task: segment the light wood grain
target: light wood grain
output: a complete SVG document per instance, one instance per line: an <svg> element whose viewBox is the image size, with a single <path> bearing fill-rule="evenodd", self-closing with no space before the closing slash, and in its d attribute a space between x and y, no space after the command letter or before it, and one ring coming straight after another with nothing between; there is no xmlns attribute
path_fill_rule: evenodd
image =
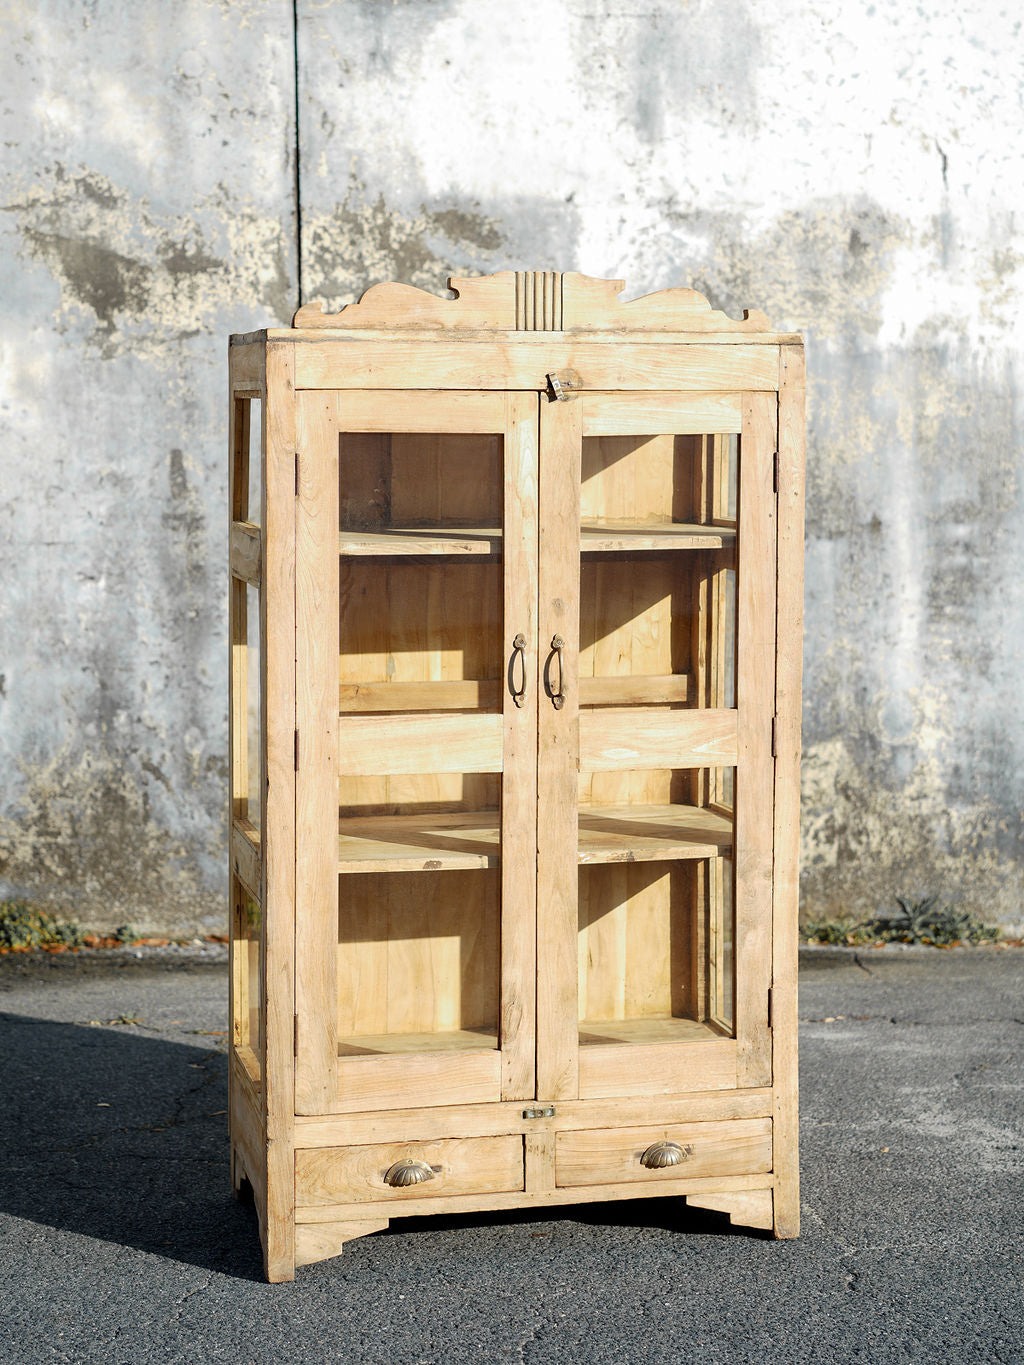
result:
<svg viewBox="0 0 1024 1365"><path fill-rule="evenodd" d="M253 897L258 900L262 897L262 873L260 832L249 820L237 816L232 822L231 835L231 864L233 873Z"/></svg>
<svg viewBox="0 0 1024 1365"><path fill-rule="evenodd" d="M741 428L741 397L739 393L687 394L654 391L647 393L585 393L579 398L583 405L583 437L671 434L677 435L716 432L739 432Z"/></svg>
<svg viewBox="0 0 1024 1365"><path fill-rule="evenodd" d="M370 1200L400 1203L453 1195L524 1189L524 1154L522 1137L510 1136L442 1140L424 1143L402 1142L344 1149L303 1150L296 1153L296 1202L298 1208ZM431 1168L432 1178L414 1185L394 1187L385 1182L385 1174L393 1165L404 1160L418 1161Z"/></svg>
<svg viewBox="0 0 1024 1365"><path fill-rule="evenodd" d="M786 347L783 352L783 383L779 400L778 578L778 652L775 701L777 720L775 787L773 938L773 1091L775 1099L776 1187L774 1194L774 1232L779 1238L797 1237L800 1223L798 1145L797 982L802 653L804 480L804 357L802 347Z"/></svg>
<svg viewBox="0 0 1024 1365"><path fill-rule="evenodd" d="M734 710L671 711L635 708L626 709L604 708L599 710L584 712L580 719L580 768L586 772L621 771L632 769L681 768L732 765L737 760L737 714Z"/></svg>
<svg viewBox="0 0 1024 1365"><path fill-rule="evenodd" d="M719 1039L712 1041L675 1044L668 1043L627 1045L619 1044L591 1044L579 1050L579 1094L581 1099L676 1094L736 1085L736 1045L734 1040Z"/></svg>
<svg viewBox="0 0 1024 1365"><path fill-rule="evenodd" d="M676 330L689 333L733 331L738 334L768 330L768 319L759 310L744 310L742 319L732 319L721 311L713 310L707 298L696 290L683 287L668 288L628 301L622 301L619 297L625 288L625 281L592 277L576 272L567 272L562 276L563 324L564 329L619 328L626 334L642 333L646 330Z"/></svg>
<svg viewBox="0 0 1024 1365"><path fill-rule="evenodd" d="M515 272L503 271L488 276L447 278L451 299L403 283L387 282L373 285L362 294L359 300L332 314L325 312L322 302L313 301L300 308L293 317L294 328L379 328L394 325L442 331L467 327L512 329L516 325L515 302Z"/></svg>
<svg viewBox="0 0 1024 1365"><path fill-rule="evenodd" d="M290 1280L294 1273L293 1162L293 1070L295 907L295 785L294 762L295 675L295 522L293 508L295 434L294 347L274 345L266 356L267 398L263 406L263 580L261 596L261 688L262 772L265 776L262 798L262 884L263 928L261 998L265 1014L262 1040L261 1072L265 1078L266 1136L265 1266L268 1280Z"/></svg>
<svg viewBox="0 0 1024 1365"><path fill-rule="evenodd" d="M315 1263L341 1254L346 1243L375 1232L385 1230L388 1226L388 1219L374 1219L327 1223L297 1225L295 1232L295 1267Z"/></svg>
<svg viewBox="0 0 1024 1365"><path fill-rule="evenodd" d="M562 341L555 338L536 346L515 346L500 342L392 339L383 341L355 337L341 346L328 340L297 341L296 388L317 390L442 388L545 391L548 374L573 369L581 376L585 390L711 392L750 390L777 391L779 382L779 347L748 344L727 345L640 342L616 346L588 340Z"/></svg>
<svg viewBox="0 0 1024 1365"><path fill-rule="evenodd" d="M339 406L339 424L345 432L416 433L501 433L505 426L505 398L503 394L469 390L443 389L436 391L368 390L345 392Z"/></svg>
<svg viewBox="0 0 1024 1365"><path fill-rule="evenodd" d="M772 1175L755 1173L747 1175L679 1178L646 1184L641 1181L579 1187L563 1187L532 1192L493 1193L404 1200L399 1208L402 1217L425 1215L454 1216L486 1210L499 1210L519 1208L540 1208L616 1200L633 1200L651 1197L677 1197L703 1193L719 1194L754 1189L770 1189L773 1181ZM393 1202L375 1201L361 1204L327 1205L298 1210L298 1222L311 1224L363 1217L396 1217L399 1207Z"/></svg>
<svg viewBox="0 0 1024 1365"><path fill-rule="evenodd" d="M261 584L261 531L259 526L246 522L233 522L230 527L229 548L229 562L231 575L257 587Z"/></svg>
<svg viewBox="0 0 1024 1365"><path fill-rule="evenodd" d="M619 1183L632 1180L645 1183L672 1181L684 1176L699 1177L728 1176L770 1172L772 1165L771 1122L768 1118L717 1123L574 1131L557 1135L555 1151L556 1183L561 1186ZM640 1162L644 1151L659 1141L672 1142L681 1148L685 1157L677 1166L649 1169Z"/></svg>
<svg viewBox="0 0 1024 1365"><path fill-rule="evenodd" d="M713 812L686 805L637 805L618 806L584 806L580 808L579 827L579 863L584 864L624 862L632 863L706 857L730 852L732 843L732 826L730 820Z"/></svg>
<svg viewBox="0 0 1024 1365"><path fill-rule="evenodd" d="M501 1011L502 1099L531 1097L535 1091L537 918L536 833L538 788L537 747L539 672L537 641L539 515L538 400L535 395L507 395L503 478L505 546L503 568L504 642L503 660L508 676L503 692L503 760L501 814ZM526 640L521 659L525 693L517 700L509 683L517 687L521 679L512 676L516 638Z"/></svg>
<svg viewBox="0 0 1024 1365"><path fill-rule="evenodd" d="M324 949L336 942L338 919L337 836L335 825L340 771L337 696L340 597L336 545L339 510L338 443L338 400L335 394L301 394L298 401L297 432L299 455L298 495L295 504L296 546L296 714L298 771L296 778L296 1011L295 1106L298 1113L326 1112L332 1105L337 1085L335 1069L338 985L334 954Z"/></svg>
<svg viewBox="0 0 1024 1365"><path fill-rule="evenodd" d="M605 1100L559 1101L551 1118L527 1118L523 1101L398 1109L349 1115L303 1116L296 1117L296 1146L303 1147L358 1145L374 1142L432 1139L442 1137L475 1136L623 1126L772 1117L772 1092L770 1088L697 1092L682 1096L628 1097Z"/></svg>
<svg viewBox="0 0 1024 1365"><path fill-rule="evenodd" d="M775 1189L739 1191L723 1194L688 1195L686 1201L688 1206L728 1213L731 1224L768 1230L773 1227L773 1200L778 1197L777 1184Z"/></svg>
<svg viewBox="0 0 1024 1365"><path fill-rule="evenodd" d="M340 769L348 776L429 773L499 773L503 766L503 726L501 716L488 714L421 713L413 716L395 715L382 719L358 714L342 715L336 722Z"/></svg>
<svg viewBox="0 0 1024 1365"><path fill-rule="evenodd" d="M339 707L341 711L365 713L458 710L497 710L502 694L502 685L496 680L461 679L456 681L401 682L342 682L339 687Z"/></svg>
<svg viewBox="0 0 1024 1365"><path fill-rule="evenodd" d="M773 822L773 772L771 738L775 688L776 519L773 486L773 461L777 432L777 402L772 396L749 394L745 400L740 450L739 507L740 545L737 597L737 658L738 746L736 796L735 948L738 969L735 988L738 1082L747 1085L771 1083L770 1037L767 1020L771 965Z"/></svg>
<svg viewBox="0 0 1024 1365"><path fill-rule="evenodd" d="M337 1065L338 1091L331 1108L336 1114L354 1113L420 1105L497 1102L501 1097L501 1056L497 1050L483 1049L476 1052L461 1049L455 1052L399 1054L380 1054L340 1057Z"/></svg>
<svg viewBox="0 0 1024 1365"><path fill-rule="evenodd" d="M544 776L538 788L537 857L537 1096L544 1100L574 1099L578 1091L577 893L579 709L579 560L581 415L578 403L555 403L541 407L540 442L540 604L539 637L541 689L538 730L538 769ZM552 704L552 669L558 669L553 643L556 636L564 640L563 659L566 699L560 710Z"/></svg>
<svg viewBox="0 0 1024 1365"><path fill-rule="evenodd" d="M407 872L497 867L501 860L500 819L497 810L393 816L344 816L339 822L338 873ZM728 855L732 846L732 824L729 816L687 805L583 806L579 809L578 860L581 864L634 863ZM528 849L532 846L532 832L522 843ZM506 838L505 845L521 846Z"/></svg>

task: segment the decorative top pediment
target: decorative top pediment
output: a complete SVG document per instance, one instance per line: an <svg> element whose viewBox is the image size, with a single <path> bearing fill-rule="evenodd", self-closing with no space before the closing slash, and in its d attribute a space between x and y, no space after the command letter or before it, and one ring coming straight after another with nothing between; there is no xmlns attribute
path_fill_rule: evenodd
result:
<svg viewBox="0 0 1024 1365"><path fill-rule="evenodd" d="M403 283L383 283L372 286L358 300L335 313L326 313L321 302L306 304L294 314L294 328L468 330L525 331L565 331L763 334L771 330L767 317L759 310L746 310L741 321L713 309L703 294L688 288L669 288L626 302L619 301L625 282L591 277L576 272L530 271L504 271L484 277L450 277L447 282L454 297L445 298Z"/></svg>

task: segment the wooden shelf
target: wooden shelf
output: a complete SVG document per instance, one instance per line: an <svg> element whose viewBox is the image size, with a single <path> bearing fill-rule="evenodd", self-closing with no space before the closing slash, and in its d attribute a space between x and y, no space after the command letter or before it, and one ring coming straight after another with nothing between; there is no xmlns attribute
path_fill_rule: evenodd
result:
<svg viewBox="0 0 1024 1365"><path fill-rule="evenodd" d="M734 546L736 539L735 528L659 521L616 520L608 519L597 523L584 523L581 533L581 549L583 553L715 549Z"/></svg>
<svg viewBox="0 0 1024 1365"><path fill-rule="evenodd" d="M347 530L341 531L339 537L339 553L343 556L426 556L493 555L501 552L502 534L500 528L461 527L445 528L422 527L418 528L391 527L381 531Z"/></svg>
<svg viewBox="0 0 1024 1365"><path fill-rule="evenodd" d="M339 873L442 870L498 867L500 847L500 814L496 809L442 814L342 817L339 822Z"/></svg>
<svg viewBox="0 0 1024 1365"><path fill-rule="evenodd" d="M502 546L502 530L497 527L466 527L438 528L390 527L384 530L344 530L339 533L339 553L343 556L443 556L500 554ZM624 519L585 523L581 528L581 553L670 551L729 548L736 543L736 531L731 527Z"/></svg>
<svg viewBox="0 0 1024 1365"><path fill-rule="evenodd" d="M498 867L500 854L500 815L496 809L442 814L342 817L339 823L339 873L353 873L454 870ZM578 862L584 864L658 861L730 856L732 847L732 823L727 817L709 810L686 805L586 806L580 807Z"/></svg>
<svg viewBox="0 0 1024 1365"><path fill-rule="evenodd" d="M347 1057L389 1054L472 1052L496 1050L498 1046L497 1031L492 1028L432 1032L354 1035L338 1039L338 1055Z"/></svg>
<svg viewBox="0 0 1024 1365"><path fill-rule="evenodd" d="M706 809L678 804L674 805L581 806L579 821L579 863L589 865L605 863L692 859L730 856L733 836L731 819Z"/></svg>
<svg viewBox="0 0 1024 1365"><path fill-rule="evenodd" d="M579 1026L579 1041L581 1046L594 1045L623 1044L644 1045L664 1043L696 1043L730 1037L726 1031L710 1020L700 1021L684 1018L659 1016L613 1021L580 1021Z"/></svg>

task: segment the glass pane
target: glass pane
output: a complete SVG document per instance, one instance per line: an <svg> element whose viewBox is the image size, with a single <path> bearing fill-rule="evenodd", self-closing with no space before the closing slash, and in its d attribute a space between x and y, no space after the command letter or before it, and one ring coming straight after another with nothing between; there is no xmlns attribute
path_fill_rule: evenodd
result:
<svg viewBox="0 0 1024 1365"><path fill-rule="evenodd" d="M676 436L587 437L582 444L580 706L625 705L715 708L735 706L736 524L737 441L732 435Z"/></svg>
<svg viewBox="0 0 1024 1365"><path fill-rule="evenodd" d="M245 682L244 695L245 699L246 817L259 831L261 824L260 700L260 645L259 594L257 588L246 584L246 613Z"/></svg>
<svg viewBox="0 0 1024 1365"><path fill-rule="evenodd" d="M234 451L235 471L232 519L262 525L262 401L258 398L235 398L234 403Z"/></svg>
<svg viewBox="0 0 1024 1365"><path fill-rule="evenodd" d="M498 537L502 523L502 437L489 434L341 433L339 451L340 515L342 532L393 532L396 540L402 531L412 528L474 528Z"/></svg>
<svg viewBox="0 0 1024 1365"><path fill-rule="evenodd" d="M340 1055L364 1052L402 1052L497 1048L500 871L491 868L440 871L388 872L342 876L340 890L338 961Z"/></svg>
<svg viewBox="0 0 1024 1365"><path fill-rule="evenodd" d="M340 703L342 711L500 710L503 666L501 562L474 556L433 556L426 560L342 555L340 562Z"/></svg>
<svg viewBox="0 0 1024 1365"><path fill-rule="evenodd" d="M692 769L580 774L579 895L579 1009L581 1043L687 1041L733 1033L732 811L712 795L723 790L725 770Z"/></svg>
<svg viewBox="0 0 1024 1365"><path fill-rule="evenodd" d="M237 880L233 878L234 914L232 945L234 985L234 1041L236 1046L250 1048L258 1058L261 1052L261 1017L260 1002L261 994L260 961L262 918L259 904Z"/></svg>

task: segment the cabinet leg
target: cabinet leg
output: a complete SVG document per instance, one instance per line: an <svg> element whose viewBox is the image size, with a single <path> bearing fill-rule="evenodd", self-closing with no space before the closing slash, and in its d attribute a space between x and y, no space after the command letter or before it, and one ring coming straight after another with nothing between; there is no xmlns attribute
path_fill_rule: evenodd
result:
<svg viewBox="0 0 1024 1365"><path fill-rule="evenodd" d="M792 1179L777 1179L773 1202L773 1232L776 1239L791 1239L799 1236L800 1224L799 1181L795 1175Z"/></svg>
<svg viewBox="0 0 1024 1365"><path fill-rule="evenodd" d="M746 1191L732 1191L721 1194L706 1194L686 1196L688 1206L728 1213L732 1224L768 1230L773 1229L773 1193L771 1189Z"/></svg>
<svg viewBox="0 0 1024 1365"><path fill-rule="evenodd" d="M359 1221L309 1224L297 1225L295 1231L295 1266L310 1264L341 1254L345 1243L355 1239L387 1228L389 1220L363 1220Z"/></svg>

